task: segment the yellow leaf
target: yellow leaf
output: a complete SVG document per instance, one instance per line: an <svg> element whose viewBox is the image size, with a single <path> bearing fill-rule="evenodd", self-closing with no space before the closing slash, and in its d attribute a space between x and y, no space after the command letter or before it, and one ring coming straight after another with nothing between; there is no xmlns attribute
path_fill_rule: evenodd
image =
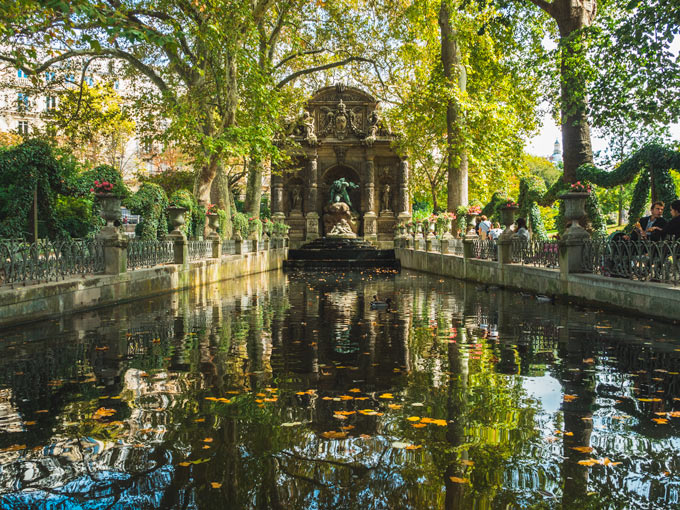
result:
<svg viewBox="0 0 680 510"><path fill-rule="evenodd" d="M415 421L420 421L420 417L416 416L411 416L407 418L408 421L417 422Z"/></svg>
<svg viewBox="0 0 680 510"><path fill-rule="evenodd" d="M191 463L189 462L181 462L180 461L179 466L186 467L191 465Z"/></svg>
<svg viewBox="0 0 680 510"><path fill-rule="evenodd" d="M380 394L379 398L386 399L394 399L394 396L390 393L385 393L381 395Z"/></svg>
<svg viewBox="0 0 680 510"><path fill-rule="evenodd" d="M217 489L221 488L222 484L222 483L215 482L211 482L211 487L215 489Z"/></svg>
<svg viewBox="0 0 680 510"><path fill-rule="evenodd" d="M203 439L202 441L206 443L208 443L213 442L213 438L208 437L208 438Z"/></svg>
<svg viewBox="0 0 680 510"><path fill-rule="evenodd" d="M667 424L669 420L665 418L654 418L651 420L659 424Z"/></svg>
<svg viewBox="0 0 680 510"><path fill-rule="evenodd" d="M465 484L469 482L469 479L467 478L462 478L453 476L449 477L449 478L451 482L456 483Z"/></svg>
<svg viewBox="0 0 680 510"><path fill-rule="evenodd" d="M423 423L414 423L410 425L415 428L422 428L427 426L427 424Z"/></svg>
<svg viewBox="0 0 680 510"><path fill-rule="evenodd" d="M579 446L575 447L570 447L576 451L583 453L589 453L593 451L593 448L589 446Z"/></svg>
<svg viewBox="0 0 680 510"><path fill-rule="evenodd" d="M353 388L349 390L348 391L348 392L357 393L358 393L362 391L358 388Z"/></svg>
<svg viewBox="0 0 680 510"><path fill-rule="evenodd" d="M466 466L472 466L474 465L474 461L464 459L460 461L461 463L462 464Z"/></svg>
<svg viewBox="0 0 680 510"><path fill-rule="evenodd" d="M388 404L388 408L393 409L399 409L403 406L399 404Z"/></svg>

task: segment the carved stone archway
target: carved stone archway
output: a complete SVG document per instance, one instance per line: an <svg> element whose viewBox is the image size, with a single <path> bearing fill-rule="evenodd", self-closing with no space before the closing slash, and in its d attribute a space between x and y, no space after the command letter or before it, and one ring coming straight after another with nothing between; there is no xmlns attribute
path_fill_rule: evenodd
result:
<svg viewBox="0 0 680 510"><path fill-rule="evenodd" d="M293 156L294 164L282 170L281 175L272 175L272 211L275 219L286 221L291 227L291 247L296 247L323 234L322 224L323 208L329 201L328 191L332 181L342 176L360 187L349 195L356 212L361 237L383 248L393 247L395 222L409 220L411 215L408 182L408 163L391 148L396 137L382 121L377 101L364 91L342 85L320 89L307 103L306 109L302 116L290 126L288 135L301 146ZM293 210L292 205L293 181L286 176L293 171L303 184L301 211Z"/></svg>

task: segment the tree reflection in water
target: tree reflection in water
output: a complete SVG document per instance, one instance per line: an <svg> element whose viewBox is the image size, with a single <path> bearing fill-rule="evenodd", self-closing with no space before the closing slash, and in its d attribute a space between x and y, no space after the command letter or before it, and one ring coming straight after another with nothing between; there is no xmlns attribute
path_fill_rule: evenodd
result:
<svg viewBox="0 0 680 510"><path fill-rule="evenodd" d="M423 509L592 508L672 507L678 505L678 411L680 360L674 327L563 306L530 302L506 290L477 291L473 285L408 273L399 275L378 273L285 275L272 273L2 332L0 348L0 508L66 507L91 508ZM370 310L373 295L393 298L395 312ZM551 384L560 391L548 392L539 384Z"/></svg>

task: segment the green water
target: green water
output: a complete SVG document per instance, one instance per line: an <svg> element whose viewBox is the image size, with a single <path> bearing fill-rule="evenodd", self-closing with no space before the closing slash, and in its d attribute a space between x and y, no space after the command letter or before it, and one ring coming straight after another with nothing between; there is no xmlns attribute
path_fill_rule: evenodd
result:
<svg viewBox="0 0 680 510"><path fill-rule="evenodd" d="M678 326L586 308L538 302L515 293L407 272L291 275L272 273L0 332L0 508L5 509L412 509L655 509L680 508L680 330ZM371 297L392 298L392 310L370 310Z"/></svg>

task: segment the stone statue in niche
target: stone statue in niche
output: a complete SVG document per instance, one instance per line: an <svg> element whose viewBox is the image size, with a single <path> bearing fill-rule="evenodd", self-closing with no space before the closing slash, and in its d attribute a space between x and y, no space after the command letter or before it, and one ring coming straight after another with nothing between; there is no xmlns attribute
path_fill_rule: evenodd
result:
<svg viewBox="0 0 680 510"><path fill-rule="evenodd" d="M390 204L391 194L391 190L390 185L386 183L383 186L382 190L381 199L382 211L391 211Z"/></svg>
<svg viewBox="0 0 680 510"><path fill-rule="evenodd" d="M291 211L301 211L302 203L302 187L299 185L292 185L290 193L290 197Z"/></svg>
<svg viewBox="0 0 680 510"><path fill-rule="evenodd" d="M333 182L328 193L330 194L329 204L335 204L333 203L343 202L347 204L350 209L352 205L348 192L348 189L356 189L360 186L349 181L346 181L344 177Z"/></svg>
<svg viewBox="0 0 680 510"><path fill-rule="evenodd" d="M337 202L326 206L324 209L324 227L327 237L356 238L356 226L353 220L349 206L343 202Z"/></svg>

